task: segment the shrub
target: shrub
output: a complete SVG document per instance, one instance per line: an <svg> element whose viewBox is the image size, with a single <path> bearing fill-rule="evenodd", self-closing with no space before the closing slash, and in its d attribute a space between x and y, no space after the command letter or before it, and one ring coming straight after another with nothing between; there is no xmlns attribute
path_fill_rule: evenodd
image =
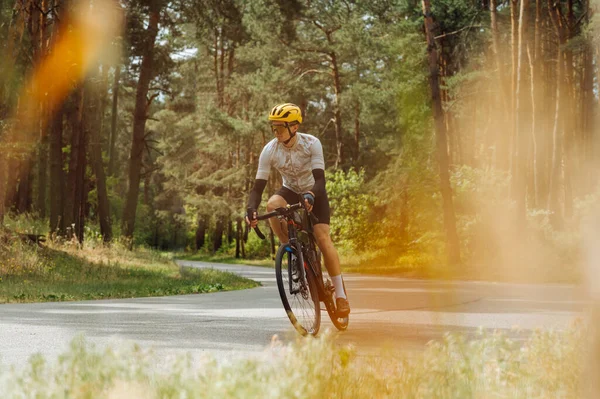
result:
<svg viewBox="0 0 600 399"><path fill-rule="evenodd" d="M339 170L334 173L329 175L327 181L327 191L330 203L332 213L331 226L331 234L333 239L342 245L351 249L362 250L366 248L370 238L374 231L368 221L371 212L375 201L374 197L365 191L365 175L364 170L356 171L351 169L347 172Z"/></svg>

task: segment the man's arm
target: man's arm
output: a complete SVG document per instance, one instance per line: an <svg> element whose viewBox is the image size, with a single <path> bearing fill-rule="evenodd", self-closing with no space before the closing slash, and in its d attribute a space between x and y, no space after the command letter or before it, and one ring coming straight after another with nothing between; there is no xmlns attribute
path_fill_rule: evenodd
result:
<svg viewBox="0 0 600 399"><path fill-rule="evenodd" d="M255 181L254 185L250 194L250 198L248 204L248 208L257 209L260 204L263 191L265 189L270 172L271 166L271 152L265 147L262 151L259 158L258 167Z"/></svg>
<svg viewBox="0 0 600 399"><path fill-rule="evenodd" d="M310 191L316 197L322 196L326 194L326 189L325 174L323 169L313 169L312 172L315 182L313 186Z"/></svg>
<svg viewBox="0 0 600 399"><path fill-rule="evenodd" d="M266 186L270 172L271 164L271 154L265 146L260 154L258 168L254 185L251 191L247 209L246 222L250 224L252 227L256 227L257 221L255 218L257 214L257 210L260 204L263 192Z"/></svg>
<svg viewBox="0 0 600 399"><path fill-rule="evenodd" d="M263 192L267 184L267 180L257 178L251 191L249 200L248 204L248 208L255 210L259 207L261 200Z"/></svg>
<svg viewBox="0 0 600 399"><path fill-rule="evenodd" d="M311 166L312 172L315 182L311 191L315 197L326 195L325 176L324 172L325 166L323 153L322 146L318 139L314 141L311 147Z"/></svg>

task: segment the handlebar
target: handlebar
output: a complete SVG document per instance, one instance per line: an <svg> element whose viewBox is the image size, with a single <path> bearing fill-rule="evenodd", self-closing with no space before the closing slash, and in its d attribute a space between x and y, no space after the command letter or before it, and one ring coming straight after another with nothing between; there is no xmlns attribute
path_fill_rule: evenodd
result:
<svg viewBox="0 0 600 399"><path fill-rule="evenodd" d="M275 209L274 211L261 215L257 216L257 220L266 220L276 216L283 216L291 213L301 208L306 209L304 203L300 202L299 203ZM253 229L259 237L264 240L266 238L257 226ZM308 216L310 216L314 224L318 223L318 219L310 211Z"/></svg>
<svg viewBox="0 0 600 399"><path fill-rule="evenodd" d="M272 217L283 215L290 213L303 207L303 203L298 203L282 208L277 208L277 209L273 211L263 215L257 216L257 220L264 220L268 219Z"/></svg>

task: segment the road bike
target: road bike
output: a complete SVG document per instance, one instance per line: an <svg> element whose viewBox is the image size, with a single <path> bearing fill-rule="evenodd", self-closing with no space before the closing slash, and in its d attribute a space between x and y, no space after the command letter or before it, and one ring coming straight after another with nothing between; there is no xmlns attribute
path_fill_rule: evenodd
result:
<svg viewBox="0 0 600 399"><path fill-rule="evenodd" d="M319 332L321 320L321 310L320 303L323 302L326 310L333 324L338 330L343 331L347 329L350 316L338 317L336 313L335 288L321 266L321 256L317 249L313 227L318 221L315 216L306 209L305 204L302 202L277 209L271 212L257 216L257 220L265 220L275 217L287 223L289 243L280 245L275 258L276 279L280 296L284 307L291 322L297 331L303 335L315 335ZM266 239L258 227L254 228L259 238Z"/></svg>

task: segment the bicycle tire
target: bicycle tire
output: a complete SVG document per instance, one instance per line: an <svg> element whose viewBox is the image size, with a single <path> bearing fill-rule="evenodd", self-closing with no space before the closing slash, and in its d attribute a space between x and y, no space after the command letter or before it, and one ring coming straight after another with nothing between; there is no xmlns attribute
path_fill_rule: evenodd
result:
<svg viewBox="0 0 600 399"><path fill-rule="evenodd" d="M342 318L337 317L336 313L335 296L334 291L330 291L325 293L329 297L324 301L327 312L332 322L336 328L340 331L346 331L348 327L349 323L349 315ZM344 291L348 296L348 293L346 289L345 284L342 276L342 280Z"/></svg>
<svg viewBox="0 0 600 399"><path fill-rule="evenodd" d="M317 335L320 328L321 316L317 285L314 274L310 268L306 269L306 283L296 283L292 288L299 288L299 292L293 293L290 288L289 269L290 271L291 254L297 254L297 249L293 247L289 247L292 252L288 252L287 245L281 245L276 255L276 277L279 293L285 310L291 323L300 334L305 335Z"/></svg>

